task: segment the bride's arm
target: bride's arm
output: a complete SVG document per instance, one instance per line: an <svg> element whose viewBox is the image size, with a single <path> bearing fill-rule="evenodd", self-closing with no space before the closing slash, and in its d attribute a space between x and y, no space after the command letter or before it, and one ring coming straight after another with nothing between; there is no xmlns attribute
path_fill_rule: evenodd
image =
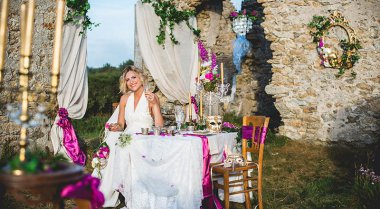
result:
<svg viewBox="0 0 380 209"><path fill-rule="evenodd" d="M127 95L123 95L120 99L119 105L119 109L118 120L116 124L111 124L110 129L112 131L122 131L124 130L125 122L125 110L126 102L128 98L129 94L125 94Z"/></svg>
<svg viewBox="0 0 380 209"><path fill-rule="evenodd" d="M161 113L159 100L157 96L153 93L149 92L146 92L146 93L148 100L150 108L150 111L154 120L155 124L155 126L159 127L163 127L164 123L164 121Z"/></svg>

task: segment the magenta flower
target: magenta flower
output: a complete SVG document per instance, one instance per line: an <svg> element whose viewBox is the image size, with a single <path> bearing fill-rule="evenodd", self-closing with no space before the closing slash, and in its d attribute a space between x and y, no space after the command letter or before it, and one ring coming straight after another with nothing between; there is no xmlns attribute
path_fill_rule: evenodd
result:
<svg viewBox="0 0 380 209"><path fill-rule="evenodd" d="M217 65L216 55L213 53L212 54L212 60L211 69L214 69Z"/></svg>
<svg viewBox="0 0 380 209"><path fill-rule="evenodd" d="M242 13L242 15L246 15L246 9L244 9Z"/></svg>
<svg viewBox="0 0 380 209"><path fill-rule="evenodd" d="M108 123L105 124L105 129L109 129L110 128L110 124Z"/></svg>
<svg viewBox="0 0 380 209"><path fill-rule="evenodd" d="M253 10L251 14L252 16L256 16L258 14L257 11Z"/></svg>
<svg viewBox="0 0 380 209"><path fill-rule="evenodd" d="M223 122L223 127L229 128L233 128L236 129L237 127L231 123L229 122Z"/></svg>
<svg viewBox="0 0 380 209"><path fill-rule="evenodd" d="M219 78L220 76L220 74L216 74L216 77Z"/></svg>
<svg viewBox="0 0 380 209"><path fill-rule="evenodd" d="M211 81L213 81L214 78L212 72L208 73L205 75L205 78Z"/></svg>
<svg viewBox="0 0 380 209"><path fill-rule="evenodd" d="M198 108L196 100L194 96L191 96L191 102L194 106L195 113L198 114Z"/></svg>
<svg viewBox="0 0 380 209"><path fill-rule="evenodd" d="M207 50L205 49L203 44L202 41L198 41L198 46L199 52L201 59L203 62L207 62L209 59Z"/></svg>
<svg viewBox="0 0 380 209"><path fill-rule="evenodd" d="M238 12L234 11L230 13L230 16L233 17L237 17L238 16Z"/></svg>
<svg viewBox="0 0 380 209"><path fill-rule="evenodd" d="M322 48L324 45L323 38L320 38L319 44L319 48Z"/></svg>

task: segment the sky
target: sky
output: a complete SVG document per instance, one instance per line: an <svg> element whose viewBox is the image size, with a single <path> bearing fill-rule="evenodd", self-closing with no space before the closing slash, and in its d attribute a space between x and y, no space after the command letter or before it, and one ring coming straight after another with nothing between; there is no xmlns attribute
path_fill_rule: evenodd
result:
<svg viewBox="0 0 380 209"><path fill-rule="evenodd" d="M88 67L101 67L107 63L116 66L129 59L134 60L134 5L137 0L89 0L91 8L88 14L92 21L96 23L100 23L100 25L87 32ZM240 8L241 1L233 0L232 1L236 8Z"/></svg>

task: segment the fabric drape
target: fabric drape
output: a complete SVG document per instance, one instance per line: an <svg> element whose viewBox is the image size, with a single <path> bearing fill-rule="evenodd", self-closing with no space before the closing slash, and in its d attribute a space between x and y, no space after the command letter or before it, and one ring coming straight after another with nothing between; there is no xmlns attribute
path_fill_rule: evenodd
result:
<svg viewBox="0 0 380 209"><path fill-rule="evenodd" d="M63 38L61 60L60 78L57 98L58 104L60 108L66 108L68 112L68 117L74 119L81 119L84 115L87 109L88 93L87 70L86 71L87 57L87 37L79 34L82 30L81 25L65 24L63 32ZM62 143L63 137L63 129L56 124L61 119L57 116L52 126L50 134L55 154L59 153L63 153L69 158L67 152L64 148Z"/></svg>
<svg viewBox="0 0 380 209"><path fill-rule="evenodd" d="M166 42L164 47L157 43L156 36L159 31L160 18L155 14L153 9L150 4L144 4L139 1L136 4L136 23L137 35L143 59L153 78L158 87L167 98L172 101L177 100L184 104L189 102L189 93L194 94L196 89L195 84L195 80L197 75L198 57L198 50L194 35L184 22L174 26L174 33L175 37L179 42L178 46L172 43L169 36L170 31L167 28L166 35ZM189 24L196 28L196 19L192 18Z"/></svg>

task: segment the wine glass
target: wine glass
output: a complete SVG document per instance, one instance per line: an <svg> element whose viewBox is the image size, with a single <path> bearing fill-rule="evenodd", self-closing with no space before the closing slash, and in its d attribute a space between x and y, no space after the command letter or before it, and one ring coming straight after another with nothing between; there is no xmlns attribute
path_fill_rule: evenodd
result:
<svg viewBox="0 0 380 209"><path fill-rule="evenodd" d="M147 81L144 85L144 91L147 92L152 92L151 89L151 84L148 82Z"/></svg>
<svg viewBox="0 0 380 209"><path fill-rule="evenodd" d="M178 132L180 132L182 122L184 121L185 115L183 110L181 106L175 106L175 117L177 125Z"/></svg>

